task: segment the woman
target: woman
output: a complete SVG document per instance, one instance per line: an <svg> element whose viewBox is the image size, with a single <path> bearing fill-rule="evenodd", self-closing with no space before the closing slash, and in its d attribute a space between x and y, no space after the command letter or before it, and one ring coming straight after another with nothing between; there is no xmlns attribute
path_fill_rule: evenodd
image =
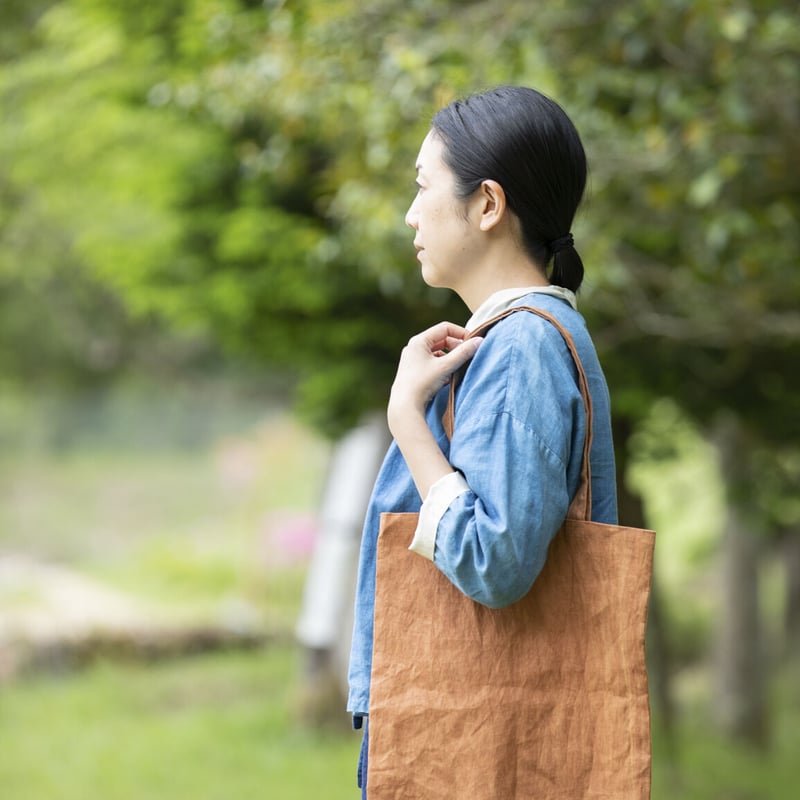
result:
<svg viewBox="0 0 800 800"><path fill-rule="evenodd" d="M562 524L578 486L586 420L574 362L557 328L534 314L522 312L505 317L481 337L465 339L467 333L502 311L516 305L536 306L554 316L572 335L587 375L594 411L592 454L592 520L616 524L616 495L607 386L574 296L584 276L570 230L586 184L586 157L577 131L559 105L530 88L503 87L453 103L435 114L416 164L418 192L406 216L426 284L455 290L473 313L465 328L445 321L412 338L402 354L388 405L388 423L394 439L377 480L366 519L361 550L350 672L349 709L358 728L368 716L372 651L376 543L379 515L385 511L419 512L419 522L410 550L429 560L467 597L496 609L512 604L528 592L545 562L549 544ZM455 433L449 442L442 425L451 374L470 362L457 390ZM360 785L366 798L366 730L359 768Z"/></svg>

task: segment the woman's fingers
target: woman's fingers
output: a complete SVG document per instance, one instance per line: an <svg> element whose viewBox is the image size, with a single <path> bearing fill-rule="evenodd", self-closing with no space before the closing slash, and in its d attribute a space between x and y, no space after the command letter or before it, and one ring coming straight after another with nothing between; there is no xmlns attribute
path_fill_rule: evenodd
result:
<svg viewBox="0 0 800 800"><path fill-rule="evenodd" d="M479 337L465 339L467 332L464 328L444 321L411 338L401 354L390 398L390 410L393 419L399 419L406 409L412 408L424 413L424 406L436 392L449 381L451 374L472 358L483 340Z"/></svg>
<svg viewBox="0 0 800 800"><path fill-rule="evenodd" d="M447 374L452 374L473 357L484 339L476 336L461 342L455 347L450 349L448 353L442 356L446 360Z"/></svg>
<svg viewBox="0 0 800 800"><path fill-rule="evenodd" d="M465 328L445 321L431 327L409 340L409 346L413 347L418 346L430 353L437 355L451 351L462 344L468 333Z"/></svg>
<svg viewBox="0 0 800 800"><path fill-rule="evenodd" d="M430 351L441 349L449 349L463 341L467 334L466 330L460 326L447 322L441 322L424 331L409 341L421 340Z"/></svg>
<svg viewBox="0 0 800 800"><path fill-rule="evenodd" d="M468 333L467 329L454 323L447 321L442 321L423 332L423 336L429 334L439 338L445 338L449 335L460 339L464 339Z"/></svg>
<svg viewBox="0 0 800 800"><path fill-rule="evenodd" d="M422 357L426 354L438 358L453 357L437 365L436 370L439 374L449 375L472 357L482 342L482 337L476 337L466 338L469 332L464 328L444 320L410 339L406 349L410 353L419 353L418 357Z"/></svg>

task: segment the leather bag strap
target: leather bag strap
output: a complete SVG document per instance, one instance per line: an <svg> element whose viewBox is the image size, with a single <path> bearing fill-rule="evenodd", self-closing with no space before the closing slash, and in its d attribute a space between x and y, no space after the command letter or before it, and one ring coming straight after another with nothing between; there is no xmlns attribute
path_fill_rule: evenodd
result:
<svg viewBox="0 0 800 800"><path fill-rule="evenodd" d="M581 472L579 487L567 513L567 519L591 520L592 501L591 496L591 476L590 455L593 431L593 420L592 403L585 372L572 336L553 315L538 308L530 306L518 306L509 309L493 317L468 334L466 338L471 338L482 334L502 319L513 313L524 311L533 313L554 325L564 340L574 361L578 374L578 385L584 404L586 416L586 435L583 448ZM460 370L451 376L447 408L442 418L442 422L448 439L452 440L455 421L455 392L464 370Z"/></svg>

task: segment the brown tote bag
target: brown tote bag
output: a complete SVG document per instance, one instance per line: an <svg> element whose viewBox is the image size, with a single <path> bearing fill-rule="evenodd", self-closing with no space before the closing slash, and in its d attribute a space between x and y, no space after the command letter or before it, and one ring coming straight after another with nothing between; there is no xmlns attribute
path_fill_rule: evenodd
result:
<svg viewBox="0 0 800 800"><path fill-rule="evenodd" d="M370 800L645 800L650 796L650 719L644 641L654 542L652 531L592 522L589 454L591 443L591 404L586 377L570 334L549 314L533 307L519 307L497 316L471 335L476 335L510 313L526 310L551 321L564 337L577 366L588 421L580 487L563 524L550 546L545 566L525 598L501 610L481 606L459 591L431 562L408 550L417 522L417 514L383 513L378 543L367 787ZM452 437L455 380L452 381L445 428Z"/></svg>

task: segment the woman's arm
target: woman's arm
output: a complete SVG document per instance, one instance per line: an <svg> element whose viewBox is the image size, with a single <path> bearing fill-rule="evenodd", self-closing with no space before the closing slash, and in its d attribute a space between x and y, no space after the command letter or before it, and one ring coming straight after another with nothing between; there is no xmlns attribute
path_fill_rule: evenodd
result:
<svg viewBox="0 0 800 800"><path fill-rule="evenodd" d="M428 558L467 596L490 607L509 605L526 593L542 568L550 542L563 521L573 488L567 474L573 442L582 441L585 419L582 402L572 371L571 358L559 335L528 315L498 324L463 379L459 393L455 433L446 459L418 412L395 422L404 442L398 442L424 501L413 550ZM420 361L413 374L440 375L436 357L412 340L404 359L406 368ZM444 384L430 377L426 382L402 381L398 388L426 385L430 391ZM436 503L429 492L431 485L436 491Z"/></svg>
<svg viewBox="0 0 800 800"><path fill-rule="evenodd" d="M465 339L466 329L448 322L442 322L412 338L402 352L389 400L387 415L388 424L408 467L420 495L424 499L434 483L454 470L442 452L428 426L425 417L426 406L437 391L447 384L452 373L472 358L483 340L479 337Z"/></svg>

